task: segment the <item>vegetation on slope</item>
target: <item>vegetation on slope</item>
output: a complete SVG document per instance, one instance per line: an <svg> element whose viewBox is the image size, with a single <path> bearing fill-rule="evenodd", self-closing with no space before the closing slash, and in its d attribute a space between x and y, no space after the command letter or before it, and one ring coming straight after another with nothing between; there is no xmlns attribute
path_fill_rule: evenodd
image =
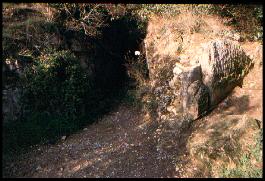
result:
<svg viewBox="0 0 265 181"><path fill-rule="evenodd" d="M243 36L242 40L262 40L263 36L262 21L263 17L262 6L254 5L186 5L144 4L140 5L80 4L24 4L4 4L3 15L3 65L7 66L8 62L18 62L23 66L22 77L14 71L5 71L4 86L20 87L22 91L21 102L22 106L20 120L7 122L4 126L4 151L8 154L38 143L53 143L63 135L67 135L81 128L85 125L92 122L109 110L112 105L122 99L137 105L141 105L150 112L155 111L157 104L155 100L149 101L143 100L148 97L145 93L148 88L148 71L144 55L137 57L133 56L133 50L138 49L146 33L146 24L153 15L165 17L170 16L176 16L181 13L191 12L197 15L210 14L220 16L227 19L227 24L232 26ZM86 46L88 52L92 52L96 49L104 50L104 55L96 56L90 54L92 63L98 62L99 68L110 67L96 73L96 78L83 69L80 64L80 59L72 48L69 39L80 37L85 42L90 42ZM115 76L105 79L107 75L122 67L123 71L119 76L128 76L122 82L133 80L137 86L128 91L128 87L119 86L106 89L105 84L100 82L105 81L110 83ZM223 176L230 176L238 173L234 170L225 170ZM129 37L124 44L116 44L111 42L119 42L126 37ZM118 38L114 34L121 34ZM114 44L118 49L112 48ZM126 48L122 48L125 43ZM111 71L113 67L117 69Z"/></svg>

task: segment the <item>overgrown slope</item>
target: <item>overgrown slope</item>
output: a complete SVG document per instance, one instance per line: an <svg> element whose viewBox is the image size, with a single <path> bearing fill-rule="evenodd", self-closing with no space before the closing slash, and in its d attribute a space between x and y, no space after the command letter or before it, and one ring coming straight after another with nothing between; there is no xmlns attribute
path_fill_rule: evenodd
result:
<svg viewBox="0 0 265 181"><path fill-rule="evenodd" d="M88 176L119 177L261 177L261 143L253 139L262 132L261 115L261 101L253 95L261 95L258 89L256 93L249 84L253 82L261 91L262 55L262 5L187 5L143 4L139 5L83 4L58 3L54 4L3 4L3 70L4 132L3 139L5 176L15 177L19 176L42 177L56 176L61 177L84 177ZM173 76L173 68L178 58L189 59L196 55L196 51L200 44L217 38L231 39L238 42L255 63L254 69L244 83L243 89L237 89L228 98L228 109L221 106L205 118L184 125L179 124L183 118L176 112L179 102L175 98L177 93L170 89L170 81ZM65 137L96 121L99 122L88 128L89 135L81 131L79 136L74 135L65 143ZM30 151L32 145L45 143L35 148L44 152ZM112 116L118 106L117 119ZM19 156L20 151L26 148L26 153ZM121 103L130 103L134 108ZM89 156L95 155L97 160Z"/></svg>

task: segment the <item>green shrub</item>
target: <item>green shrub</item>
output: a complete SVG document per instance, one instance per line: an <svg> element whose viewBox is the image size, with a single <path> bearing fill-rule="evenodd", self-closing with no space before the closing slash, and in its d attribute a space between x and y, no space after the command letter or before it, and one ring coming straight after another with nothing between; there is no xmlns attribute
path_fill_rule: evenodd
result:
<svg viewBox="0 0 265 181"><path fill-rule="evenodd" d="M143 4L138 6L134 9L134 13L139 15L143 20L147 20L152 15L156 15L164 17L168 16L173 17L181 13L190 12L197 15L210 14L214 14L228 19L228 25L234 26L237 31L242 33L243 38L250 40L262 40L263 36L263 6L255 4L169 4Z"/></svg>
<svg viewBox="0 0 265 181"><path fill-rule="evenodd" d="M91 90L93 86L89 77L85 71L81 67L78 60L75 56L68 51L55 51L53 52L49 51L44 55L35 60L34 65L26 67L19 82L22 92L21 98L23 114L20 120L15 122L7 121L4 126L4 154L10 154L16 152L20 152L23 148L27 148L31 145L42 143L55 142L60 136L67 135L79 129L93 119L86 119L85 108L86 102L92 102L95 106L97 99L91 99L92 92Z"/></svg>
<svg viewBox="0 0 265 181"><path fill-rule="evenodd" d="M88 75L82 69L78 61L72 54L67 51L60 51L43 56L31 67L27 67L22 77L21 84L23 88L22 101L25 108L26 112L47 112L51 114L59 115L67 118L74 119L81 114L82 106L85 96L89 93L91 86Z"/></svg>
<svg viewBox="0 0 265 181"><path fill-rule="evenodd" d="M226 4L222 5L216 5L212 6L211 11L214 14L220 15L222 17L228 18L228 25L234 26L237 31L242 33L245 39L254 40L262 40L263 34L263 6L261 5L256 5L252 4L244 5L240 4L236 5L230 4Z"/></svg>
<svg viewBox="0 0 265 181"><path fill-rule="evenodd" d="M20 22L14 22L16 23L11 22L4 26L3 31L3 35L2 39L3 45L3 53L4 58L9 58L14 57L15 59L17 55L23 52L28 51L34 52L38 51L42 51L47 48L58 48L57 42L51 39L55 37L55 35L59 30L55 22L50 22L46 21L42 18L38 17L32 17Z"/></svg>
<svg viewBox="0 0 265 181"><path fill-rule="evenodd" d="M128 90L126 94L123 99L124 103L128 104L129 105L137 107L140 106L140 101L137 95L137 91L135 90Z"/></svg>
<svg viewBox="0 0 265 181"><path fill-rule="evenodd" d="M232 169L230 169L224 168L222 171L222 177L229 178L262 178L262 170L261 168L253 167L252 162L251 164L251 159L248 154L244 154L240 159L238 164L236 168Z"/></svg>

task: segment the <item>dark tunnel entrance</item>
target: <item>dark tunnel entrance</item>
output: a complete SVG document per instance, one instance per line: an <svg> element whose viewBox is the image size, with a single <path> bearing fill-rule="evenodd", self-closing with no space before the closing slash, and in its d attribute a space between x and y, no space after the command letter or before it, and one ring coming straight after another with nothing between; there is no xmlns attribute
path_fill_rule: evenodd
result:
<svg viewBox="0 0 265 181"><path fill-rule="evenodd" d="M118 101L120 99L125 95L128 88L135 88L134 86L136 83L133 78L128 76L127 69L125 65L128 63L128 60L133 61L139 61L139 56L134 55L135 51L142 51L143 49L142 43L146 35L146 24L141 24L143 28L140 28L139 22L140 21L133 17L129 18L126 17L116 20L110 22L109 25L102 30L102 35L101 39L97 43L99 53L96 54L95 61L96 59L95 68L95 84L97 88L102 96L102 104L107 104L107 107L113 106L105 102L109 100L112 102Z"/></svg>

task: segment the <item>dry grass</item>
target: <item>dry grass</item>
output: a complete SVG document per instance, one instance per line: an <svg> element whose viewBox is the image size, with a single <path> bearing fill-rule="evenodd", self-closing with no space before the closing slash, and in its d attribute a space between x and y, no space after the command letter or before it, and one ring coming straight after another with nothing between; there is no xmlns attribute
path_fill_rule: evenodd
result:
<svg viewBox="0 0 265 181"><path fill-rule="evenodd" d="M220 18L207 15L202 16L200 15L195 15L191 13L187 13L185 14L181 14L173 18L163 19L158 16L154 16L149 20L147 31L148 33L145 40L146 44L150 46L147 47L147 54L153 55L153 57L148 57L159 63L163 63L157 61L161 61L164 59L157 59L156 56L162 57L169 56L173 60L187 49L192 50L192 52L196 52L189 46L195 47L203 43L216 38L220 38L222 32L231 30L230 28L224 25L224 20L221 20Z"/></svg>
<svg viewBox="0 0 265 181"><path fill-rule="evenodd" d="M255 120L250 118L239 116L232 115L230 116L225 116L221 115L219 120L215 121L208 119L212 122L198 123L196 130L192 134L188 142L188 148L190 156L189 155L190 162L184 166L184 170L194 167L197 168L198 172L186 172L185 177L192 177L196 176L205 177L224 177L223 169L225 168L228 170L236 169L241 166L239 165L243 155L247 153L253 154L250 149L256 144L255 137L259 132L259 128L258 128ZM251 164L245 169L251 169L252 165ZM257 162L257 160L253 159L251 160Z"/></svg>

